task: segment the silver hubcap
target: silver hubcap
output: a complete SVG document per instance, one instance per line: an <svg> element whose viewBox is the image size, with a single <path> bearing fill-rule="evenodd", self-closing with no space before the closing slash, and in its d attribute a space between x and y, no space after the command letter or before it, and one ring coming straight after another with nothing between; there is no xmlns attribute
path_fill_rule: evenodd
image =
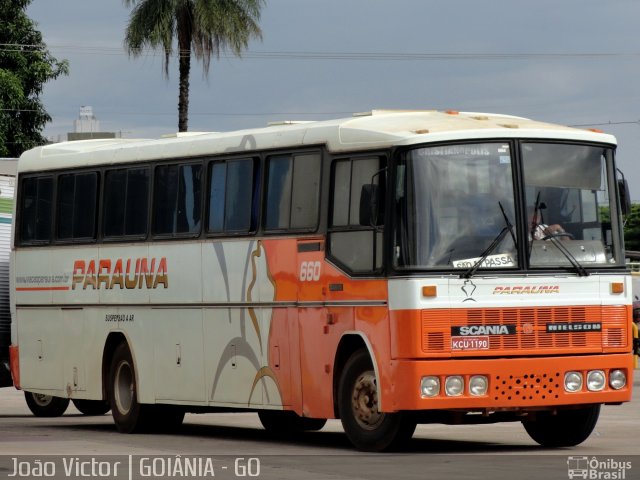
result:
<svg viewBox="0 0 640 480"><path fill-rule="evenodd" d="M34 393L32 393L32 397L34 401L38 406L42 407L46 407L50 405L52 401L53 397L49 395L40 394Z"/></svg>
<svg viewBox="0 0 640 480"><path fill-rule="evenodd" d="M133 404L134 398L134 392L133 373L130 364L124 360L118 365L115 377L114 393L116 406L119 412L124 415L128 414Z"/></svg>
<svg viewBox="0 0 640 480"><path fill-rule="evenodd" d="M360 427L367 430L373 430L377 428L384 419L385 414L378 411L378 399L376 379L373 371L368 371L361 374L357 379L354 386L352 396L352 408L355 419Z"/></svg>

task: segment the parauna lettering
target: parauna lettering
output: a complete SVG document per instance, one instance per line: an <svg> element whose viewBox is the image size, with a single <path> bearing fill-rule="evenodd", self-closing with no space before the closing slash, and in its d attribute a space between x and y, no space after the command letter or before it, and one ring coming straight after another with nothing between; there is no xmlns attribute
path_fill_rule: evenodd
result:
<svg viewBox="0 0 640 480"><path fill-rule="evenodd" d="M72 290L82 285L82 289L112 289L116 287L123 289L140 289L144 287L148 289L154 289L161 285L168 289L168 273L166 256L159 259L154 258L118 259L114 260L108 259L92 260L88 261L82 260L75 260L73 269Z"/></svg>

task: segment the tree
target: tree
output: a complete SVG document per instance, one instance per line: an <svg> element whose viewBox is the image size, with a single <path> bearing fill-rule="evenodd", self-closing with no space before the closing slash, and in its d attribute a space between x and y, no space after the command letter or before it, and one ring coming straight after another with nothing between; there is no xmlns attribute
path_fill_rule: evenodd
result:
<svg viewBox="0 0 640 480"><path fill-rule="evenodd" d="M640 203L632 203L631 210L627 215L623 217L624 225L623 229L624 233L625 249L628 251L632 251L636 252L640 251ZM610 210L608 206L600 206L600 222L604 224L610 223Z"/></svg>
<svg viewBox="0 0 640 480"><path fill-rule="evenodd" d="M257 23L264 0L123 0L126 7L133 7L125 34L125 45L130 55L135 57L140 55L145 47L164 50L164 72L168 77L168 64L173 53L174 37L177 41L179 64L178 130L182 132L188 130L189 78L192 54L203 63L204 71L208 75L211 56L219 57L221 51L230 51L237 56L241 55L242 50L246 49L251 38L261 38L261 30Z"/></svg>
<svg viewBox="0 0 640 480"><path fill-rule="evenodd" d="M59 61L50 54L42 40L42 35L36 28L36 24L27 16L26 9L32 0L0 0L0 156L17 157L24 151L35 146L44 144L46 140L41 133L46 123L52 120L40 100L44 84L48 81L68 72L68 61Z"/></svg>
<svg viewBox="0 0 640 480"><path fill-rule="evenodd" d="M632 205L631 212L627 215L624 228L625 248L632 251L640 251L640 204L634 203Z"/></svg>

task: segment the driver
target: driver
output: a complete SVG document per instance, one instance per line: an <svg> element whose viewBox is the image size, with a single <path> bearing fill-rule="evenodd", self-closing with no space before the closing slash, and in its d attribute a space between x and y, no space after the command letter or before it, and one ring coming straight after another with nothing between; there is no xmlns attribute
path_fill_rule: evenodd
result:
<svg viewBox="0 0 640 480"><path fill-rule="evenodd" d="M528 220L529 230L529 238L533 237L533 240L544 240L554 235L566 233L564 229L558 224L548 225L543 223L540 209L534 214L533 208L531 209Z"/></svg>

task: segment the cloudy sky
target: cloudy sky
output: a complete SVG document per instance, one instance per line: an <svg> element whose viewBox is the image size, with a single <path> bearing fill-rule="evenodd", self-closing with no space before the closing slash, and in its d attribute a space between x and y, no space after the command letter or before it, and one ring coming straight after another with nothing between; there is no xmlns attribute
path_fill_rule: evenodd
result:
<svg viewBox="0 0 640 480"><path fill-rule="evenodd" d="M640 202L640 50L638 28L640 3L636 0L345 0L267 0L260 23L264 40L252 42L243 59L225 58L213 62L207 79L198 65L192 69L189 130L215 131L262 126L273 120L334 118L374 108L449 109L512 114L570 125L592 125L618 137L618 162L631 184L632 198ZM161 54L150 52L135 60L125 53L122 39L130 11L118 0L34 0L27 12L36 21L52 54L70 61L70 74L45 86L44 102L53 120L44 133L53 138L72 130L81 105L91 105L104 130L121 132L123 137L154 137L177 131L177 62L172 59L168 80L163 75Z"/></svg>

